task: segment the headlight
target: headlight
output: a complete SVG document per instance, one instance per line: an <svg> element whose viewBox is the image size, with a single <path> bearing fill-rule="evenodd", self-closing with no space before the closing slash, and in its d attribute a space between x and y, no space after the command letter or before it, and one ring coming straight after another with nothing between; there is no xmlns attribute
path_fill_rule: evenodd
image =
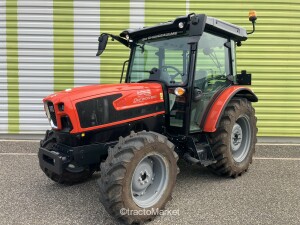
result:
<svg viewBox="0 0 300 225"><path fill-rule="evenodd" d="M57 126L55 125L54 124L51 118L50 120L50 124L52 128L57 129Z"/></svg>
<svg viewBox="0 0 300 225"><path fill-rule="evenodd" d="M52 128L57 129L57 122L55 113L54 106L52 102L46 102L45 101L44 106L46 113L48 119Z"/></svg>
<svg viewBox="0 0 300 225"><path fill-rule="evenodd" d="M46 114L46 115L49 121L49 123L51 119L49 109L47 103L47 102L44 103L44 107Z"/></svg>

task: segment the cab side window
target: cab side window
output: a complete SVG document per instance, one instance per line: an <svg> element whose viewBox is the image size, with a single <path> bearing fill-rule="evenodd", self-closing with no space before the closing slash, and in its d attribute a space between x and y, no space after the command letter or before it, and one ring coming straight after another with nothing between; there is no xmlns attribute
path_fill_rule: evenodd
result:
<svg viewBox="0 0 300 225"><path fill-rule="evenodd" d="M210 87L207 86L211 86L216 82L221 81L225 81L226 75L230 75L229 53L229 49L225 45L228 41L228 39L210 34L205 32L202 36L198 44L198 48L196 68L195 75L195 86L196 86L204 91ZM203 83L206 82L206 84Z"/></svg>

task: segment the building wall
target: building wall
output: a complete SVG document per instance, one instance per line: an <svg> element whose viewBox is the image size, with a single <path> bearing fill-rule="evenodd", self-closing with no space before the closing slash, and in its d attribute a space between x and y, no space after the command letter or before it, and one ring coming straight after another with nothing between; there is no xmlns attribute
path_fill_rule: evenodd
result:
<svg viewBox="0 0 300 225"><path fill-rule="evenodd" d="M166 0L162 1L152 0L87 0L83 1L71 0L1 0L0 5L0 134L40 134L50 127L43 111L42 98L53 92L76 86L92 84L118 82L123 62L129 55L128 49L115 42L110 42L106 51L100 59L95 56L97 48L97 38L101 32L108 32L116 34L129 27L134 28L151 25L173 19L177 16L184 15L190 12L203 13L251 29L247 16L249 10L254 9L258 12L257 30L238 50L238 70L246 69L253 74L253 88L260 100L255 106L258 119L259 136L300 136L300 77L298 73L300 65L300 2L296 0L281 1L277 0L254 0L250 1L226 0L211 1L205 0Z"/></svg>

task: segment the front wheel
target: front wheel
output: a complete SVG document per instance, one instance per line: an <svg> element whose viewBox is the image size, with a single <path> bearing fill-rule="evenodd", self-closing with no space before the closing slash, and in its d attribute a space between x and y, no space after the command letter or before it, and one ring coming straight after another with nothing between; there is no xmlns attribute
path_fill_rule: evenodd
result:
<svg viewBox="0 0 300 225"><path fill-rule="evenodd" d="M163 209L165 205L171 198L171 194L174 187L178 171L177 164L178 157L174 150L174 146L165 136L152 132L143 131L138 133L133 133L129 136L125 138L121 138L118 144L113 148L109 149L107 158L105 162L101 164L101 177L99 180L101 201L108 213L123 222L130 224L139 224L151 220L155 217L157 210Z"/></svg>
<svg viewBox="0 0 300 225"><path fill-rule="evenodd" d="M244 98L233 98L225 109L216 132L212 133L210 136L210 142L213 154L217 162L209 167L211 170L219 175L226 176L230 176L234 178L242 174L248 170L249 165L252 161L253 155L255 151L255 145L257 140L256 136L257 132L255 111L250 102Z"/></svg>

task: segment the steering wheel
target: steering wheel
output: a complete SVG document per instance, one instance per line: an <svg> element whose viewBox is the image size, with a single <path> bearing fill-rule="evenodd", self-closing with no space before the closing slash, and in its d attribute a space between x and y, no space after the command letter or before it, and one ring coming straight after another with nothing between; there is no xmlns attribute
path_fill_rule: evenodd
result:
<svg viewBox="0 0 300 225"><path fill-rule="evenodd" d="M168 65L164 65L163 67L162 65L162 71L164 71L168 73L167 70L168 68L172 69L176 71L176 74L172 75L170 75L168 74L171 79L171 81L175 81L173 80L179 75L183 75L181 71L175 67L173 66Z"/></svg>

